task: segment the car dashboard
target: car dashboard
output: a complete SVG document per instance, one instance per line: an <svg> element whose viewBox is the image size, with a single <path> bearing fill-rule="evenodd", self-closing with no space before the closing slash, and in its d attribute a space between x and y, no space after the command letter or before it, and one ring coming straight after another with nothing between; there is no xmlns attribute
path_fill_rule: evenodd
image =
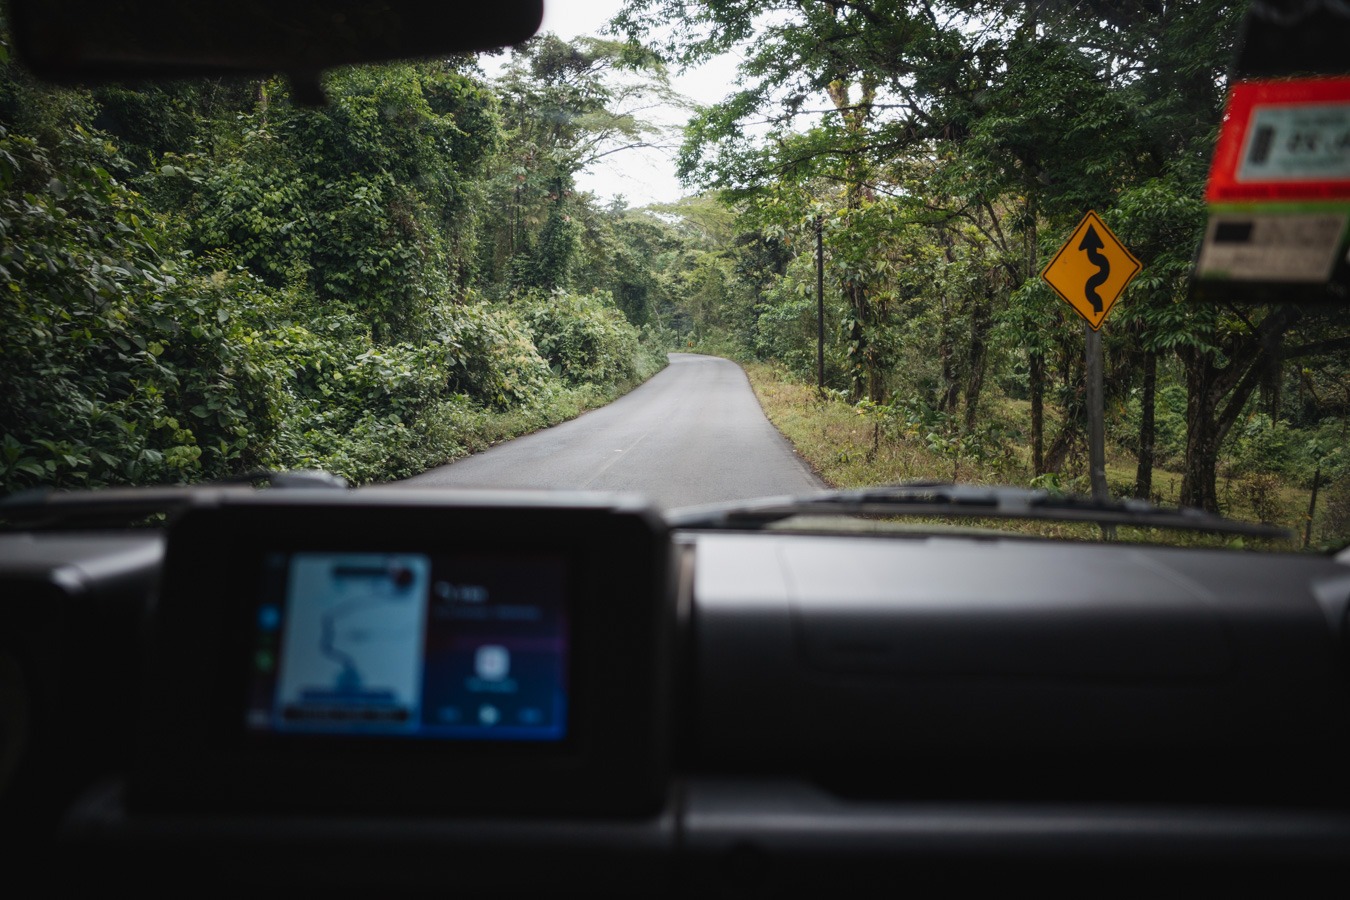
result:
<svg viewBox="0 0 1350 900"><path fill-rule="evenodd" d="M9 846L60 863L44 870L55 884L218 885L507 894L562 888L592 892L769 896L838 889L993 887L1018 878L1046 889L1134 892L1167 884L1277 886L1345 872L1350 861L1346 645L1350 569L1329 557L915 532L860 534L675 530L633 497L418 491L305 492L203 491L162 530L27 530L0 535L3 821ZM343 666L371 645L415 620L426 632L394 661L422 653L411 720L363 661L360 689ZM360 607L361 627L324 626L321 655L300 648L304 605L383 596L422 594L423 613ZM301 667L259 677L306 652L310 671L337 672L337 688L284 687ZM513 623L489 635L471 606L510 596ZM307 594L296 584L327 566L348 594ZM529 603L546 612L535 631L519 629ZM283 635L258 662L270 627Z"/></svg>

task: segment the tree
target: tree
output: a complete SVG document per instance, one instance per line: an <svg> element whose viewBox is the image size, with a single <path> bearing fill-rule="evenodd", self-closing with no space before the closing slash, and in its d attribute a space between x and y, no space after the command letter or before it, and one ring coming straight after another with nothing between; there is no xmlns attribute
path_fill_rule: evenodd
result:
<svg viewBox="0 0 1350 900"><path fill-rule="evenodd" d="M503 153L495 160L489 204L507 210L507 216L496 226L486 265L489 280L504 288L551 290L569 285L577 247L574 224L587 202L576 195L575 175L604 156L651 145L662 137L664 131L641 117L653 105L674 100L664 69L653 56L617 42L584 37L570 43L547 33L514 50L511 62L495 85L502 95L506 141Z"/></svg>
<svg viewBox="0 0 1350 900"><path fill-rule="evenodd" d="M1188 391L1185 501L1215 509L1214 471L1224 438L1262 383L1271 383L1293 341L1309 353L1337 344L1337 324L1320 319L1315 340L1286 313L1240 313L1196 307L1185 301L1190 255L1204 214L1200 198L1242 4L1224 0L1187 0L1147 5L1100 0L1007 4L970 0L912 4L880 0L810 0L802 2L631 0L614 23L630 40L654 39L664 59L688 65L735 47L744 57L737 89L690 120L681 158L683 176L765 223L790 230L801 218L794 191L831 209L831 278L848 301L854 396L878 396L893 377L895 328L930 345L935 364L934 407L953 414L965 394L963 427L974 427L992 346L1004 340L1025 378L1030 402L1032 465L1037 474L1063 467L1084 431L1079 326L1035 277L1063 234L1091 207L1119 226L1145 260L1145 273L1114 320L1106 342L1113 400L1143 393L1135 492L1147 495L1152 487L1153 408L1167 357L1176 353ZM909 303L933 317L927 333L911 331ZM1047 398L1062 412L1058 434L1045 435ZM911 289L913 271L929 283Z"/></svg>

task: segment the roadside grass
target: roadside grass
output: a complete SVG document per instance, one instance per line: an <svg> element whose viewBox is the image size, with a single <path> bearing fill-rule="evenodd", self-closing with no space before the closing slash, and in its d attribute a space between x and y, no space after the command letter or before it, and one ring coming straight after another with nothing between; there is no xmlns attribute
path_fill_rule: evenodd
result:
<svg viewBox="0 0 1350 900"><path fill-rule="evenodd" d="M1014 439L1029 421L1029 403L1003 399L990 403L986 415L1006 434L1013 435L997 453L979 461L950 458L933 450L924 434L889 434L858 408L833 396L821 397L813 386L793 381L783 368L763 362L742 363L766 415L829 486L844 488L912 481L929 481L1031 485L1033 478L1029 447ZM1296 534L1292 542L1151 529L1118 528L1117 539L1179 546L1236 547L1285 551L1301 549L1310 491L1269 476L1245 478L1238 473L1223 472L1218 487L1224 515L1246 521L1264 521L1284 527ZM1007 532L1082 540L1100 540L1102 531L1094 525L991 520L961 520L962 525L978 525ZM1113 496L1131 496L1137 471L1134 456L1118 447L1108 446L1106 474ZM1154 466L1153 493L1161 502L1174 505L1180 492L1181 473ZM1060 478L1061 489L1084 494L1090 490L1084 461L1074 460L1070 467L1082 470ZM1334 533L1336 529L1315 523L1313 548L1342 545L1349 539ZM1046 431L1050 433L1055 422L1047 415ZM1326 504L1319 499L1319 519Z"/></svg>

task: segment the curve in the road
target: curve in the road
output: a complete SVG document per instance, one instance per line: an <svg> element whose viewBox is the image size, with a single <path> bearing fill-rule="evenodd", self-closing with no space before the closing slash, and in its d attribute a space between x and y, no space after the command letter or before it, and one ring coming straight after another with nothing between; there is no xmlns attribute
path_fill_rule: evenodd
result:
<svg viewBox="0 0 1350 900"><path fill-rule="evenodd" d="M442 486L485 488L584 489L639 492L664 509L773 495L812 493L825 487L763 414L743 371L733 362L715 357L674 352L666 369L613 403L555 427L531 434L409 479L402 484L419 487Z"/></svg>

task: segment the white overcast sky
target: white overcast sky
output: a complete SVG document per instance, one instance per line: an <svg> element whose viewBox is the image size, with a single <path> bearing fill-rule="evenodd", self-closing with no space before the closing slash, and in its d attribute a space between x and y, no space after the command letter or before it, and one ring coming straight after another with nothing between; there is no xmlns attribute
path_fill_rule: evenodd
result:
<svg viewBox="0 0 1350 900"><path fill-rule="evenodd" d="M578 186L604 200L622 194L633 207L675 201L686 193L675 176L674 152L672 148L666 151L651 149L626 150L607 157L577 177ZM603 25L621 8L623 0L545 0L545 13L541 31L550 31L565 39L586 35L602 36ZM727 55L686 73L672 75L672 84L677 91L699 104L709 104L723 99L734 87L737 58ZM672 107L646 114L648 118L665 123L684 123L689 112ZM485 60L485 67L492 71L491 64ZM678 134L672 140L678 142Z"/></svg>

